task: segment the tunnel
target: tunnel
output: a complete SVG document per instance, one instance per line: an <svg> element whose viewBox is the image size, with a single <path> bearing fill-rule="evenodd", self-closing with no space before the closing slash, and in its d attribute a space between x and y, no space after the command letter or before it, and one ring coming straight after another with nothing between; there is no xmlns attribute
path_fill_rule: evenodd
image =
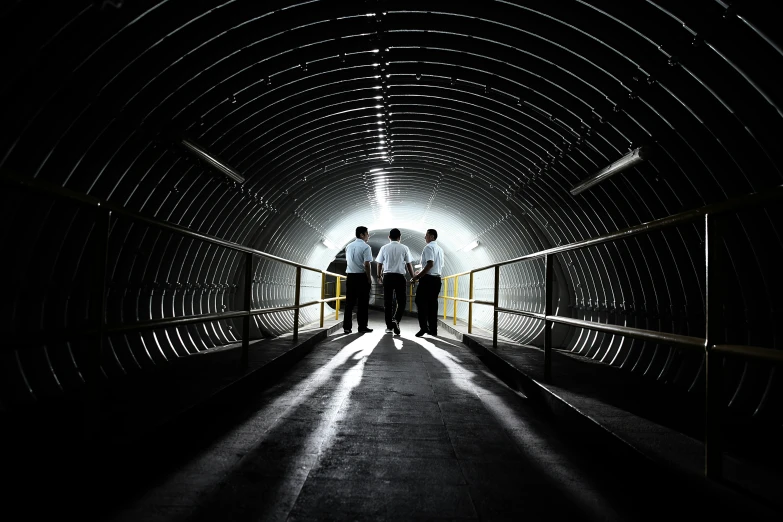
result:
<svg viewBox="0 0 783 522"><path fill-rule="evenodd" d="M466 340L477 333L483 361L513 389L507 366L524 349L540 354L547 373L527 379L526 396L558 378L557 360L567 360L592 383L607 371L623 384L606 393L616 401L633 388L683 407L656 417L704 444L715 427L721 449L770 466L768 487L781 481L783 288L780 274L783 176L781 91L776 71L783 65L783 42L774 3L761 1L484 0L471 2L427 0L268 0L6 0L0 8L3 65L1 150L3 275L0 411L9 454L26 439L35 454L54 437L62 442L61 455L90 439L92 409L132 401L139 391L115 400L107 390L155 378L174 387L188 375L208 375L198 361L247 351L248 344L305 339L304 331L341 332L337 282L345 272L345 247L367 226L374 257L396 227L419 264L427 229L435 229L445 259L442 288L442 331ZM383 302L373 263L373 313L382 314ZM405 326L414 329L416 309L412 294ZM731 490L754 490L751 479L739 478Z"/></svg>

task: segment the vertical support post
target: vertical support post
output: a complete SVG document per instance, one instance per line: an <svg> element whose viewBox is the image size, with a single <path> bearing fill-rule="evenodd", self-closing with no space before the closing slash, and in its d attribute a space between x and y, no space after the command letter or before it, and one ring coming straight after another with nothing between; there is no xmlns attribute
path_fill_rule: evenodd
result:
<svg viewBox="0 0 783 522"><path fill-rule="evenodd" d="M471 334L472 332L473 307L474 291L474 272L471 271L469 275L469 292L468 315L468 333Z"/></svg>
<svg viewBox="0 0 783 522"><path fill-rule="evenodd" d="M723 393L723 356L712 349L718 341L722 318L720 313L721 297L719 290L721 271L721 232L715 216L705 215L706 311L705 316L706 324L705 358L706 380L705 437L705 473L708 478L720 479L722 475L723 445L721 419L724 406Z"/></svg>
<svg viewBox="0 0 783 522"><path fill-rule="evenodd" d="M415 282L411 281L409 285L409 304L408 309L411 313L413 309L413 300L414 292L413 294Z"/></svg>
<svg viewBox="0 0 783 522"><path fill-rule="evenodd" d="M301 280L302 269L299 265L296 268L296 277L295 300L294 307L295 305L294 314L293 339L295 341L298 339L299 325L300 308Z"/></svg>
<svg viewBox="0 0 783 522"><path fill-rule="evenodd" d="M96 212L96 218L94 232L95 240L93 244L95 264L92 271L90 307L89 314L96 333L94 338L86 340L89 348L93 348L87 356L86 381L88 391L84 414L84 434L87 440L94 440L99 436L100 413L101 409L102 363L105 343L106 309L106 284L111 212L98 208Z"/></svg>
<svg viewBox="0 0 783 522"><path fill-rule="evenodd" d="M323 328L324 326L324 308L325 304L322 299L325 299L326 273L321 273L321 298L322 302L320 304L320 327Z"/></svg>
<svg viewBox="0 0 783 522"><path fill-rule="evenodd" d="M500 272L500 266L494 266L494 283L493 328L493 347L497 349L498 341L498 320L499 294Z"/></svg>
<svg viewBox="0 0 783 522"><path fill-rule="evenodd" d="M443 280L445 281L443 297L443 317L444 321L445 321L447 317L448 289L449 283L449 279L447 278Z"/></svg>
<svg viewBox="0 0 783 522"><path fill-rule="evenodd" d="M544 259L545 265L545 281L543 314L547 317L552 315L553 276L553 266L554 260L553 255L547 254ZM552 329L553 325L552 321L545 319L544 324L544 378L545 382L551 382L551 367L552 359L551 355L552 343Z"/></svg>
<svg viewBox="0 0 783 522"><path fill-rule="evenodd" d="M243 318L243 337L240 355L240 368L243 370L247 369L249 364L249 353L250 325L251 319L250 312L252 309L252 287L254 280L254 255L249 252L245 254L245 275L244 298L244 308L248 315Z"/></svg>
<svg viewBox="0 0 783 522"><path fill-rule="evenodd" d="M335 296L338 298L335 302L335 320L339 320L340 305L341 301L340 299L341 293L341 277L337 276L336 279L336 291Z"/></svg>
<svg viewBox="0 0 783 522"><path fill-rule="evenodd" d="M458 297L458 277L454 277L454 288L453 297L455 298L453 301L453 324L456 325L457 323L457 310L458 302L456 298Z"/></svg>

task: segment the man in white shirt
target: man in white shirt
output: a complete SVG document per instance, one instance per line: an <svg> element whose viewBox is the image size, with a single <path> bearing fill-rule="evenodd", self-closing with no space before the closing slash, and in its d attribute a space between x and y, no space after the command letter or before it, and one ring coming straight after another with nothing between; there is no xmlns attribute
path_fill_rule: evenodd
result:
<svg viewBox="0 0 783 522"><path fill-rule="evenodd" d="M395 228L389 232L389 243L382 246L376 259L378 266L377 271L379 280L384 286L384 302L386 326L386 333L400 334L399 324L405 310L407 281L404 275L406 271L413 277L414 273L412 264L413 258L408 247L400 243L401 234L399 229ZM396 311L395 308L395 294L396 296Z"/></svg>
<svg viewBox="0 0 783 522"><path fill-rule="evenodd" d="M368 327L368 315L371 284L371 271L372 251L367 242L370 236L367 227L359 226L355 230L356 237L355 241L347 245L345 251L347 266L346 272L347 276L346 301L343 327L346 334L351 333L352 329L352 315L354 306L357 306L358 333L373 332Z"/></svg>
<svg viewBox="0 0 783 522"><path fill-rule="evenodd" d="M438 246L436 241L438 236L436 229L428 229L425 235L426 246L423 250L421 260L422 269L412 278L414 282L419 282L415 301L417 305L420 329L416 336L421 337L426 334L437 336L438 297L441 287L441 277L444 260L443 250Z"/></svg>

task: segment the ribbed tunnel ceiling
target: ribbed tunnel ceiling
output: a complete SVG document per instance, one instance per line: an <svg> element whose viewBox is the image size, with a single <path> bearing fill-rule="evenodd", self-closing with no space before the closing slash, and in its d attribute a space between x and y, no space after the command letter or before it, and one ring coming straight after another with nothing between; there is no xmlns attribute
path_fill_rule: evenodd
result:
<svg viewBox="0 0 783 522"><path fill-rule="evenodd" d="M0 19L5 78L0 166L6 171L118 204L127 209L324 269L361 224L373 230L437 228L450 273L594 236L781 184L781 95L774 73L783 63L779 32L770 2L674 1L304 1L18 1L5 4ZM559 311L578 317L623 321L694 335L703 334L703 236L696 226L562 256L558 269ZM241 262L236 255L119 221L113 227L110 269L115 322L232 307ZM79 256L90 240L91 220L70 205L8 191L3 197L6 241L17 246L10 303L3 318L19 329L71 324L84 314L75 291L88 269ZM733 220L726 251L750 253L732 261L736 280L729 308L749 323L776 315L772 259L781 252L778 210ZM540 308L541 264L530 263L506 271L503 298L510 307ZM651 147L652 159L575 197L570 187L639 146ZM290 269L261 264L255 294L257 304L289 303ZM576 334L562 340L608 362L622 362L624 341L613 336ZM235 340L227 325L212 330L158 349L169 356ZM185 136L224 160L247 179L239 185L194 158L180 143ZM779 346L779 330L741 325L731 335L753 344ZM504 318L503 331L520 340L533 340L541 329L534 321ZM157 310L156 290L173 290L174 308ZM65 288L42 304L28 289ZM646 359L643 371L661 372L670 362ZM477 238L480 247L467 253L457 249ZM739 290L747 283L759 296ZM283 323L258 327L280 331Z"/></svg>

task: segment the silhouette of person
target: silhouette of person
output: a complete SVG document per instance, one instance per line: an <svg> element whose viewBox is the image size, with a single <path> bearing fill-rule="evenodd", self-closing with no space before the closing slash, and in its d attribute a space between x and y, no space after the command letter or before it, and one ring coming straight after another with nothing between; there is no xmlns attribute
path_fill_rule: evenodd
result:
<svg viewBox="0 0 783 522"><path fill-rule="evenodd" d="M352 332L352 314L355 305L357 308L358 333L373 332L368 326L368 319L369 301L371 286L371 271L372 251L367 242L370 236L367 227L359 226L355 230L356 237L355 241L347 245L345 251L347 266L346 272L347 276L346 301L343 328L345 334Z"/></svg>
<svg viewBox="0 0 783 522"><path fill-rule="evenodd" d="M426 334L437 336L437 329L438 297L441 287L441 276L444 260L443 251L436 242L438 235L436 229L428 229L425 235L426 245L422 252L421 261L422 267L412 279L419 282L415 301L417 305L420 330L414 335L421 337Z"/></svg>
<svg viewBox="0 0 783 522"><path fill-rule="evenodd" d="M376 259L378 279L382 283L384 290L384 304L386 327L386 333L400 334L399 324L405 310L407 281L404 275L406 271L413 277L414 273L412 264L413 258L408 247L400 243L401 233L399 229L395 228L389 232L389 243L382 246Z"/></svg>

